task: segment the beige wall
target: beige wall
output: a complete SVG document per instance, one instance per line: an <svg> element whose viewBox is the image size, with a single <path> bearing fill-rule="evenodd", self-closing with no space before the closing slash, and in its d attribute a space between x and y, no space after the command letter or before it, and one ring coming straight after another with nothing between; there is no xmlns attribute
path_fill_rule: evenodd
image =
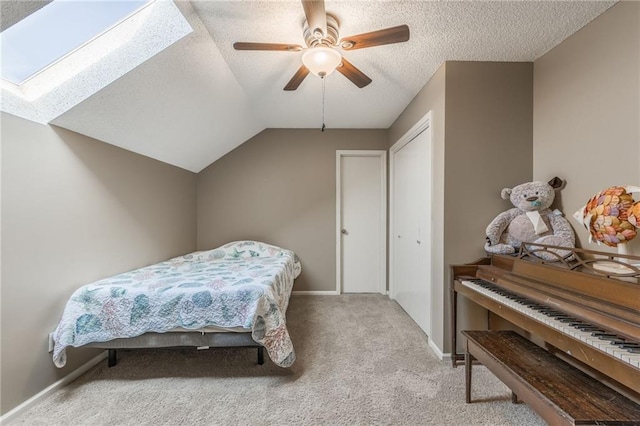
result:
<svg viewBox="0 0 640 426"><path fill-rule="evenodd" d="M445 206L444 224L445 236L444 241L445 283L450 281L448 265L470 262L484 256L485 228L497 214L512 207L509 202L501 199L500 193L502 188L514 186L532 179L532 167L533 63L457 62L448 62L446 81ZM477 328L485 323L485 312L461 297L459 308L462 315L458 324L460 330ZM449 336L449 294L445 292L444 336ZM450 351L448 342L444 346Z"/></svg>
<svg viewBox="0 0 640 426"><path fill-rule="evenodd" d="M387 132L383 130L327 130L323 132L317 129L292 130L268 129L257 135L198 174L198 249L213 248L232 240L249 239L262 241L293 250L302 262L302 273L295 283L294 291L335 291L336 263L335 237L336 223L336 150L387 149Z"/></svg>
<svg viewBox="0 0 640 426"><path fill-rule="evenodd" d="M1 412L5 413L96 356L100 351L70 349L67 366L61 370L55 367L47 350L48 335L56 326L68 297L79 285L195 250L196 242L196 175L65 130L40 125L2 113L2 218L1 359Z"/></svg>
<svg viewBox="0 0 640 426"><path fill-rule="evenodd" d="M531 179L532 169L532 63L447 62L437 72L390 128L390 144L398 139L418 120L431 109L433 114L434 186L433 214L435 227L433 244L432 275L433 289L432 324L437 325L429 336L440 349L449 352L449 299L448 288L450 264L470 262L485 255L483 248L486 225L500 212L509 207L500 197L500 189ZM467 305L462 301L460 327L472 326L486 317L482 311Z"/></svg>
<svg viewBox="0 0 640 426"><path fill-rule="evenodd" d="M588 233L570 216L595 193L611 185L640 185L640 3L625 1L617 4L535 62L534 67L534 178L542 179L551 174L557 174L567 180L567 186L561 193L562 209L574 227L582 247L597 250L605 248L588 242ZM640 237L629 243L633 253L640 255Z"/></svg>

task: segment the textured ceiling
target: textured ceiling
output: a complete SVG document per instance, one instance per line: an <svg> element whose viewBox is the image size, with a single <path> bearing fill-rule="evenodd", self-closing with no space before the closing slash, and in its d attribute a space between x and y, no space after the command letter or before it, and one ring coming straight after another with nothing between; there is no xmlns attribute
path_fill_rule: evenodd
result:
<svg viewBox="0 0 640 426"><path fill-rule="evenodd" d="M343 128L388 128L443 62L449 60L480 61L533 61L545 53L608 8L613 2L523 1L464 1L460 2L434 1L377 1L325 0L326 10L338 18L342 37L404 24L409 25L411 36L409 42L345 52L345 57L374 81L360 90L338 72L326 78L326 127ZM295 93L281 90L301 64L301 52L235 51L231 45L236 41L295 43L305 46L302 31L304 14L300 1L212 1L194 2L194 6L236 78L263 115L263 121L270 127L318 127L321 122L321 84L318 78L310 74Z"/></svg>
<svg viewBox="0 0 640 426"><path fill-rule="evenodd" d="M322 121L322 86L319 77L309 75L296 91L286 93L282 89L301 64L301 52L235 51L232 46L235 41L305 44L301 33L305 14L299 1L199 0L176 2L194 32L111 83L52 121L57 125L195 172L199 171L264 128L320 128ZM326 0L326 10L339 18L341 36L353 35L403 24L409 25L411 36L409 42L346 52L345 57L374 81L360 90L338 72L326 77L325 121L328 128L388 128L442 63L448 60L479 61L534 61L610 7L616 1L396 1ZM5 2L27 10L22 1L3 2L2 14L8 13Z"/></svg>

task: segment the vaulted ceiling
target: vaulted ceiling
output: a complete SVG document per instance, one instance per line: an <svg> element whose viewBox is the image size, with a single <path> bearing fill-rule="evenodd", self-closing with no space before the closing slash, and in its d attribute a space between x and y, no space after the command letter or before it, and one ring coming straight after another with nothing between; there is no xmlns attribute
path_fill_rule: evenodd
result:
<svg viewBox="0 0 640 426"><path fill-rule="evenodd" d="M78 99L48 122L197 173L265 128L319 128L322 123L322 80L310 74L295 91L282 91L300 65L302 52L240 51L232 49L235 41L305 44L303 36L304 11L299 0L275 1L198 1L175 1L192 31L157 53L151 53L139 64ZM615 1L396 1L326 0L326 10L339 20L341 37L405 24L409 25L411 37L408 42L344 52L345 57L374 81L361 90L336 71L325 79L325 121L327 128L388 128L444 61L534 61L610 7ZM2 1L2 29L46 4L41 1Z"/></svg>

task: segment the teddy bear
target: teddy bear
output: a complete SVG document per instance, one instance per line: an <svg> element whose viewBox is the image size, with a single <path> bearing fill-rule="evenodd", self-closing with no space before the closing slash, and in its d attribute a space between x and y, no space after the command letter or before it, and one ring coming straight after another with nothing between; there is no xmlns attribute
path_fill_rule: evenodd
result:
<svg viewBox="0 0 640 426"><path fill-rule="evenodd" d="M522 243L529 242L571 248L575 247L575 235L572 227L559 210L549 210L555 198L555 191L562 188L565 182L561 178L556 177L547 182L536 181L523 183L513 188L504 188L501 192L501 198L510 200L514 207L499 214L486 228L486 238L485 251L489 254L512 254L518 251ZM559 259L568 255L570 251L556 250L557 256L552 253L542 251L534 253L540 258L551 261Z"/></svg>

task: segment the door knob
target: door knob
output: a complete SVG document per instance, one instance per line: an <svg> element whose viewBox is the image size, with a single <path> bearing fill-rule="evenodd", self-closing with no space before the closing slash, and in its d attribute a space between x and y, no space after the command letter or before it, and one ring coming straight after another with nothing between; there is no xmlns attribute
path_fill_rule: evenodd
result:
<svg viewBox="0 0 640 426"><path fill-rule="evenodd" d="M342 230L341 228L341 233L345 235L349 234L348 233L347 230L343 228Z"/></svg>

